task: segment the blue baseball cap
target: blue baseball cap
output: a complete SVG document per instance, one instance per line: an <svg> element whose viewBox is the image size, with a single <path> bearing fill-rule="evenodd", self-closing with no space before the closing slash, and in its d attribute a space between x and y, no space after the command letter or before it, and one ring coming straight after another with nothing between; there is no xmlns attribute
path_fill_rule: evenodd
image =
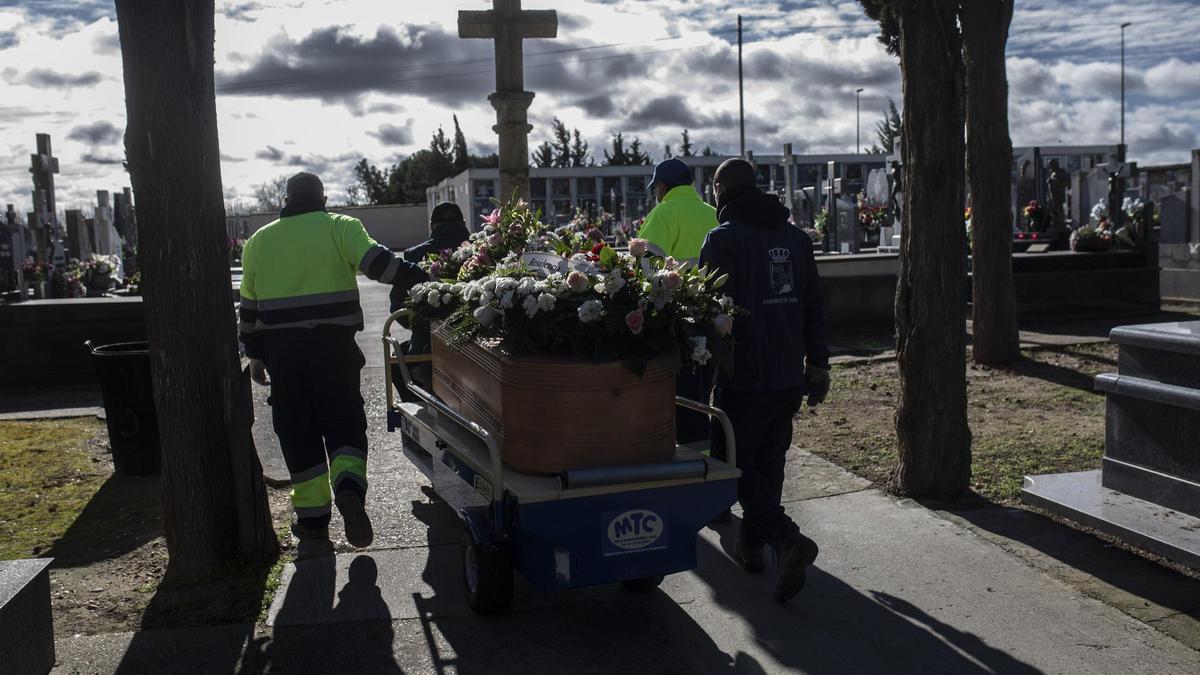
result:
<svg viewBox="0 0 1200 675"><path fill-rule="evenodd" d="M691 183L693 178L692 172L686 163L676 157L662 161L656 165L651 179L647 187L647 191L652 191L655 183L661 181L669 187L673 187Z"/></svg>

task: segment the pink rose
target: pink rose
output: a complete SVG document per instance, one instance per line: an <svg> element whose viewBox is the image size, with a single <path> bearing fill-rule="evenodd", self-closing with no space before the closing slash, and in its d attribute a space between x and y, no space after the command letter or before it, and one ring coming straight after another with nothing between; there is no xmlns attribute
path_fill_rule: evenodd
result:
<svg viewBox="0 0 1200 675"><path fill-rule="evenodd" d="M638 309L628 313L625 318L625 322L631 333L637 335L642 331L644 323L644 314L642 310Z"/></svg>
<svg viewBox="0 0 1200 675"><path fill-rule="evenodd" d="M639 258L644 257L648 252L649 243L646 239L634 238L629 241L629 251L632 256Z"/></svg>
<svg viewBox="0 0 1200 675"><path fill-rule="evenodd" d="M573 291L577 293L586 291L590 285L588 276L576 270L569 272L566 280L569 288Z"/></svg>
<svg viewBox="0 0 1200 675"><path fill-rule="evenodd" d="M728 335L732 332L733 324L733 317L726 313L722 313L713 318L713 322L715 330L718 334L723 336Z"/></svg>
<svg viewBox="0 0 1200 675"><path fill-rule="evenodd" d="M671 270L664 275L664 285L669 290L674 290L680 287L683 283L683 278L677 271Z"/></svg>

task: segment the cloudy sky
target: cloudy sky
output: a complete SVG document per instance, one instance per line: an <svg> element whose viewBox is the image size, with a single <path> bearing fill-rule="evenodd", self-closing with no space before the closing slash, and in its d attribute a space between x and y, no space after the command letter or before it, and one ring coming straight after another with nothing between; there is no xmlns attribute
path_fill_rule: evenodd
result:
<svg viewBox="0 0 1200 675"><path fill-rule="evenodd" d="M543 139L554 116L580 129L598 155L613 131L640 137L658 158L665 143L677 148L680 130L687 127L696 146L737 153L736 14L744 15L747 146L759 154L776 153L784 141L800 152L851 152L855 136L855 89L862 87L864 146L889 96L899 101L899 67L875 42L876 29L855 2L682 0L524 0L527 8L553 7L559 11L559 39L526 41L526 86L537 93L530 112L534 145ZM494 151L493 112L485 97L494 87L491 41L457 39L456 11L490 7L483 1L371 0L218 0L216 28L217 102L226 197L246 200L257 183L304 168L320 172L334 195L343 191L359 157L388 164L427 145L432 132L457 114L473 152ZM1131 158L1146 163L1184 162L1200 136L1200 0L1018 0L1008 51L1012 136L1015 144L1112 144L1119 138L1119 24L1133 22L1127 33L1127 132ZM0 203L14 202L21 213L30 209L29 158L37 131L50 133L60 163L59 208L88 207L96 191L129 184L121 168L124 107L120 49L112 0L0 0Z"/></svg>

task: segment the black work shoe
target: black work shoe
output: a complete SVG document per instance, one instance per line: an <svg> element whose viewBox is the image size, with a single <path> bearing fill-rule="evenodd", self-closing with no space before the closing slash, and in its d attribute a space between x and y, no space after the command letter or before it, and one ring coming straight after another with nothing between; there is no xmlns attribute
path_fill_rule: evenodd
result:
<svg viewBox="0 0 1200 675"><path fill-rule="evenodd" d="M739 539L736 550L739 561L744 570L751 573L762 573L765 569L765 546L761 545L746 545L744 539Z"/></svg>
<svg viewBox="0 0 1200 675"><path fill-rule="evenodd" d="M306 526L301 524L297 519L293 519L291 523L291 532L299 541L328 539L328 530L327 526Z"/></svg>
<svg viewBox="0 0 1200 675"><path fill-rule="evenodd" d="M358 493L348 490L344 490L337 493L335 503L344 520L346 538L351 545L357 548L364 548L371 545L373 541L373 531L371 521L365 510L365 505L363 499Z"/></svg>
<svg viewBox="0 0 1200 675"><path fill-rule="evenodd" d="M814 562L819 552L818 544L801 534L795 536L775 545L774 550L779 570L779 574L774 595L775 600L781 603L786 602L799 593L806 583L806 568Z"/></svg>
<svg viewBox="0 0 1200 675"><path fill-rule="evenodd" d="M732 520L732 514L731 510L727 508L722 512L715 517L711 522L715 524L721 524L730 523Z"/></svg>
<svg viewBox="0 0 1200 675"><path fill-rule="evenodd" d="M291 525L291 532L297 538L296 559L300 561L331 555L334 551L334 547L328 536L328 530L327 526L309 527L302 525L294 519Z"/></svg>

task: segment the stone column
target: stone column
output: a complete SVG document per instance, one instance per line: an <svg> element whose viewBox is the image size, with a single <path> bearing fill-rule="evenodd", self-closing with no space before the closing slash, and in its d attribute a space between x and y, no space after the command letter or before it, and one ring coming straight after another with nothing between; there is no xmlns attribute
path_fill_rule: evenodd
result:
<svg viewBox="0 0 1200 675"><path fill-rule="evenodd" d="M529 162L528 135L533 128L528 122L527 111L534 97L533 92L495 92L488 97L497 112L497 124L492 128L499 136L500 178L500 190L499 199L504 203L515 195L524 200L529 201Z"/></svg>

